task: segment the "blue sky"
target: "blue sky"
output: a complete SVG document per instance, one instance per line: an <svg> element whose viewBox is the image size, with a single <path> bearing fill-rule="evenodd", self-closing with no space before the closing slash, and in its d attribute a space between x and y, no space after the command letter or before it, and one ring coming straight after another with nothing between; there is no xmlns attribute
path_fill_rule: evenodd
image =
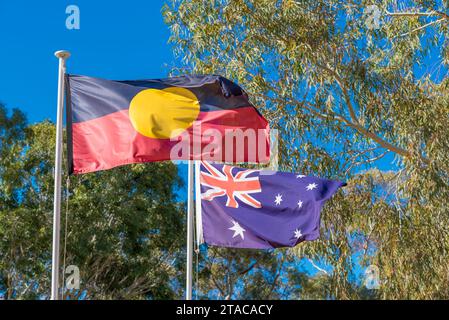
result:
<svg viewBox="0 0 449 320"><path fill-rule="evenodd" d="M68 61L68 72L112 79L133 79L165 77L174 63L174 59L168 42L169 32L163 21L160 11L165 1L160 0L133 0L131 4L115 1L97 0L47 1L0 1L0 100L10 108L17 107L26 113L30 122L35 122L47 119L55 120L56 110L57 78L58 61L53 55L56 50L65 49L71 52L72 56ZM80 30L68 30L65 24L67 16L66 7L72 4L79 6L81 19Z"/></svg>

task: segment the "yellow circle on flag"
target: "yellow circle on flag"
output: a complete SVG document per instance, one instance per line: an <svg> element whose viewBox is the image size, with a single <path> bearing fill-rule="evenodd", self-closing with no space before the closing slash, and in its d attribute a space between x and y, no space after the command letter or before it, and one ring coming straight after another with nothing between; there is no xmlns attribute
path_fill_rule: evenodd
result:
<svg viewBox="0 0 449 320"><path fill-rule="evenodd" d="M129 117L134 128L141 134L148 137L158 139L165 139L179 135L181 132L190 127L197 118L200 111L200 104L197 98L193 92L187 89L178 87L171 87L160 90L158 89L146 89L140 92L132 99L129 109Z"/></svg>

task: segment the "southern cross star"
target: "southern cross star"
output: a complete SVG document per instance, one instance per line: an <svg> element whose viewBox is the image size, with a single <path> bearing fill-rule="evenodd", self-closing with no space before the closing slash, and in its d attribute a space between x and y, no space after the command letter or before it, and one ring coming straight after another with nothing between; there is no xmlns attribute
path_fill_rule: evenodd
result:
<svg viewBox="0 0 449 320"><path fill-rule="evenodd" d="M232 220L233 226L227 229L234 231L234 233L232 237L235 238L236 236L240 236L244 241L244 233L246 230L241 227L238 222L237 222L233 220L233 222Z"/></svg>
<svg viewBox="0 0 449 320"><path fill-rule="evenodd" d="M317 188L318 185L315 183L310 183L312 184L308 184L306 188L306 189L310 191L316 188Z"/></svg>
<svg viewBox="0 0 449 320"><path fill-rule="evenodd" d="M282 201L283 201L282 196L283 195L279 194L277 196L276 194L275 203L276 205L280 205Z"/></svg>
<svg viewBox="0 0 449 320"><path fill-rule="evenodd" d="M294 235L296 239L298 239L302 237L303 236L300 229L296 229L294 232Z"/></svg>
<svg viewBox="0 0 449 320"><path fill-rule="evenodd" d="M303 201L299 200L297 204L298 206L298 208L302 208L303 204Z"/></svg>

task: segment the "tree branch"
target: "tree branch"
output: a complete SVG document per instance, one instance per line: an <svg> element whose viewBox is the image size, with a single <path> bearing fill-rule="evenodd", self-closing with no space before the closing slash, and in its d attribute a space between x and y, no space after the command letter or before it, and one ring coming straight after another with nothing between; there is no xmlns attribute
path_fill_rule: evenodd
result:
<svg viewBox="0 0 449 320"><path fill-rule="evenodd" d="M225 297L225 294L224 289L221 288L221 287L216 280L212 271L212 262L215 258L215 252L212 256L207 259L205 259L206 264L208 264L207 268L210 270L210 278L215 286L219 291L221 295L221 296Z"/></svg>
<svg viewBox="0 0 449 320"><path fill-rule="evenodd" d="M415 32L423 29L434 24L436 24L443 21L444 19L445 18L440 18L440 19L433 21L422 26L414 29L410 31L400 35L400 37L403 37Z"/></svg>
<svg viewBox="0 0 449 320"><path fill-rule="evenodd" d="M349 112L352 121L358 124L359 122L355 112L355 109L352 104L349 93L348 94L347 86L345 82L337 72L331 68L328 67L328 66L317 63L316 66L324 70L334 77L343 93L345 101L347 105Z"/></svg>
<svg viewBox="0 0 449 320"><path fill-rule="evenodd" d="M269 299L274 290L276 286L276 284L280 276L281 272L282 269L285 261L285 259L283 256L280 265L277 269L276 273L275 278L274 278L270 288L269 293L267 298Z"/></svg>
<svg viewBox="0 0 449 320"><path fill-rule="evenodd" d="M444 19L449 20L449 15L444 12L434 10L425 12L414 12L410 11L406 12L390 12L386 9L386 15L390 16L403 17L415 17L428 16L426 17L433 16L439 16L443 18Z"/></svg>
<svg viewBox="0 0 449 320"><path fill-rule="evenodd" d="M322 268L315 264L315 262L311 259L307 257L306 258L312 265L312 266L321 272L327 275L329 274L326 270Z"/></svg>
<svg viewBox="0 0 449 320"><path fill-rule="evenodd" d="M346 104L347 104L352 121L349 120L342 116L335 114L335 118L343 122L350 127L356 130L360 133L370 138L377 143L383 147L404 157L408 157L412 155L406 150L396 146L388 142L379 136L371 132L359 123L358 119L355 114L354 108L351 102L349 94L344 81L337 72L326 66L317 63L316 65L329 73L334 76L341 89L343 93ZM424 162L428 163L428 159L421 156L421 158Z"/></svg>
<svg viewBox="0 0 449 320"><path fill-rule="evenodd" d="M239 275L244 275L253 269L258 263L258 261L256 261L256 262L252 264L247 268L239 273Z"/></svg>
<svg viewBox="0 0 449 320"><path fill-rule="evenodd" d="M398 154L404 157L409 157L410 153L407 151L388 142L379 136L371 132L358 123L351 122L351 121L341 115L334 113L327 115L321 112L309 105L305 101L301 102L295 101L290 100L288 103L299 104L314 115L324 120L330 120L334 119L354 129L360 133L368 137L377 143L382 147ZM279 102L279 99L263 95L264 97L273 101ZM422 159L427 162L426 158ZM281 101L284 103L286 101Z"/></svg>
<svg viewBox="0 0 449 320"><path fill-rule="evenodd" d="M356 162L352 163L346 171L345 174L349 174L348 173L352 168L360 165L369 163L374 162L382 158L389 152L391 152L388 150L375 157L367 159L367 160Z"/></svg>

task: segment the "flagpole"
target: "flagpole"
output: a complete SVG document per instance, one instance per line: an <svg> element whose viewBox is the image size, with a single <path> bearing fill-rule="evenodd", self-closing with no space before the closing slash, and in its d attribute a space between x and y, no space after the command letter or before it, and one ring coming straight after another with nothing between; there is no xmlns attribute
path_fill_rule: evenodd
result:
<svg viewBox="0 0 449 320"><path fill-rule="evenodd" d="M188 160L188 197L187 220L187 248L186 271L186 300L192 300L192 289L193 251L193 219L194 205L193 201L194 189L194 164L193 160Z"/></svg>
<svg viewBox="0 0 449 320"><path fill-rule="evenodd" d="M200 161L195 161L195 207L196 229L196 243L197 247L195 248L199 249L200 245L204 242L203 236L202 223L201 200L200 177Z"/></svg>
<svg viewBox="0 0 449 320"><path fill-rule="evenodd" d="M63 136L62 124L63 120L64 95L65 83L66 59L68 59L71 54L67 51L58 51L54 54L59 60L58 92L57 109L56 132L55 162L54 177L54 201L53 224L53 236L52 259L52 268L51 291L51 300L59 300L59 255L60 233L60 218L61 196L61 178L62 158Z"/></svg>

